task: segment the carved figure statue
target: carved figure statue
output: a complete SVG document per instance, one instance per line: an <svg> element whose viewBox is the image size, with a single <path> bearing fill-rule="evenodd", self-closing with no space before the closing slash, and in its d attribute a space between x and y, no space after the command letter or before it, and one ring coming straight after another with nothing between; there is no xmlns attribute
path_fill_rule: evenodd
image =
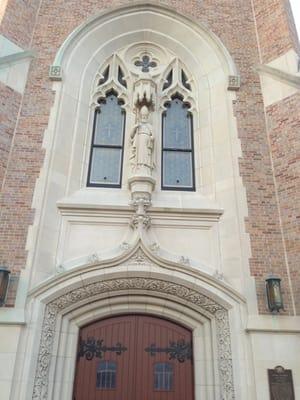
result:
<svg viewBox="0 0 300 400"><path fill-rule="evenodd" d="M133 169L133 172L143 172L151 175L151 172L154 167L153 159L154 143L154 139L153 135L152 126L150 122L149 123L150 112L147 106L143 105L139 112L139 122L134 127L130 136L132 149L130 157Z"/></svg>

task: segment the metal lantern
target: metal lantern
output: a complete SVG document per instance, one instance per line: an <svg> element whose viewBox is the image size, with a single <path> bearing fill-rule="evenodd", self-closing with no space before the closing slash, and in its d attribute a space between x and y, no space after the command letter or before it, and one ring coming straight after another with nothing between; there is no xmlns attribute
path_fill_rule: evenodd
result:
<svg viewBox="0 0 300 400"><path fill-rule="evenodd" d="M269 310L272 312L278 312L282 309L283 310L284 309L283 305L283 301L281 289L281 279L275 276L271 276L266 279L266 288L268 304Z"/></svg>
<svg viewBox="0 0 300 400"><path fill-rule="evenodd" d="M5 303L7 292L9 280L9 276L10 272L7 268L3 267L0 266L0 306L3 306Z"/></svg>

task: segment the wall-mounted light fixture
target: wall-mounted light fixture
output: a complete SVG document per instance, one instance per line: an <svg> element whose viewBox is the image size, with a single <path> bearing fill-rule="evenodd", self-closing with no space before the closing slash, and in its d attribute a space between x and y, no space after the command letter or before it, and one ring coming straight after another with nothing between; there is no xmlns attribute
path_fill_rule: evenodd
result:
<svg viewBox="0 0 300 400"><path fill-rule="evenodd" d="M5 304L8 286L9 281L9 277L10 271L6 268L2 266L0 266L0 306L2 306Z"/></svg>
<svg viewBox="0 0 300 400"><path fill-rule="evenodd" d="M281 288L281 279L275 276L271 275L266 280L266 289L268 304L269 310L272 312L278 312L282 309L283 310L284 309Z"/></svg>

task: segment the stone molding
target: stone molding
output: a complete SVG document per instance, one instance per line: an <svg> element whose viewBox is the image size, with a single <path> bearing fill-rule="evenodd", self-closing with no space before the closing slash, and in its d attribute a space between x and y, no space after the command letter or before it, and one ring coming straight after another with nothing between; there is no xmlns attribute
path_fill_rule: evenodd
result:
<svg viewBox="0 0 300 400"><path fill-rule="evenodd" d="M215 321L216 327L216 332L218 357L218 366L220 378L221 391L227 400L235 400L233 377L231 342L228 311L222 306L210 298L196 290L183 285L154 278L138 277L128 278L110 279L104 281L96 282L71 290L55 299L46 305L42 327L41 341L40 343L32 399L35 400L47 400L48 396L49 374L51 361L53 358L53 349L56 332L56 326L59 316L64 313L66 309L98 295L112 294L115 292L135 290L159 293L176 297L190 305L195 306L210 314ZM147 263L148 259L144 253L140 250L132 256L132 263Z"/></svg>
<svg viewBox="0 0 300 400"><path fill-rule="evenodd" d="M300 89L300 76L294 75L276 68L268 66L269 65L259 65L255 68L259 74L265 74L270 76L274 79L282 82L297 89Z"/></svg>
<svg viewBox="0 0 300 400"><path fill-rule="evenodd" d="M1 67L22 61L23 60L33 59L36 55L37 54L33 51L29 50L25 51L24 51L12 54L5 56L0 57L0 63Z"/></svg>
<svg viewBox="0 0 300 400"><path fill-rule="evenodd" d="M160 4L155 0L149 0L146 2L138 0L133 0L128 4L110 7L103 11L103 10L88 19L69 34L59 49L55 57L53 65L62 66L66 55L70 49L78 42L78 38L82 36L85 32L90 32L94 27L98 25L100 21L104 23L115 18L115 16L120 16L129 15L134 13L149 12L157 13L168 17L175 18L179 21L206 36L220 51L226 63L230 74L233 75L237 75L237 67L229 52L218 36L208 29L206 25L201 23L194 17L177 12L175 8L166 5Z"/></svg>

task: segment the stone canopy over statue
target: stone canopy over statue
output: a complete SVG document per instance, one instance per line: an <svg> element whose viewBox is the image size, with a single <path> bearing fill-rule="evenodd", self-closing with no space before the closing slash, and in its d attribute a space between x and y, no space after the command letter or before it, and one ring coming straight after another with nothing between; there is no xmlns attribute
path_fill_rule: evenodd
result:
<svg viewBox="0 0 300 400"><path fill-rule="evenodd" d="M154 167L153 157L154 153L154 138L152 125L150 122L150 113L149 109L147 105L143 105L138 111L138 123L134 127L132 131L130 136L131 142L131 156L132 172L141 175L150 175Z"/></svg>

